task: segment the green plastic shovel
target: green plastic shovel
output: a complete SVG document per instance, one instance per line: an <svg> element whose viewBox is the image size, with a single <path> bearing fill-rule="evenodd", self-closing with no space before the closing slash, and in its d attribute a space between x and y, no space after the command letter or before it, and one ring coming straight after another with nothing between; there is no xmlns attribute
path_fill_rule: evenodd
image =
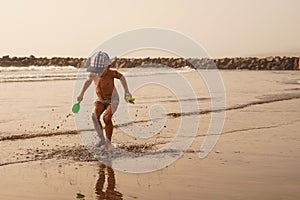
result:
<svg viewBox="0 0 300 200"><path fill-rule="evenodd" d="M74 104L72 108L72 112L74 113L78 113L80 109L80 102L78 102Z"/></svg>

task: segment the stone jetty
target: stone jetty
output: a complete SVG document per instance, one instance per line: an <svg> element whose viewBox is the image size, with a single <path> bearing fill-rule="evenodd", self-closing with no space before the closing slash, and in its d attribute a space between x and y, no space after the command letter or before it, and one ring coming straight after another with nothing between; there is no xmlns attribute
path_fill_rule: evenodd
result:
<svg viewBox="0 0 300 200"><path fill-rule="evenodd" d="M181 68L187 66L194 68L205 69L216 69L216 68L224 70L231 70L235 69L240 70L300 70L299 63L299 57L285 57L276 56L272 57L259 58L257 57L223 58L217 59L201 58L203 59L195 58L164 58L166 57L158 58L116 58L119 68L130 68L140 66L146 66L150 65L161 66L168 66L174 68ZM45 57L40 57L38 58L32 55L28 57L11 57L7 55L0 58L0 66L5 67L14 66L18 67L19 66L73 66L78 68L83 66L83 64L86 60L86 58L56 57L49 58Z"/></svg>

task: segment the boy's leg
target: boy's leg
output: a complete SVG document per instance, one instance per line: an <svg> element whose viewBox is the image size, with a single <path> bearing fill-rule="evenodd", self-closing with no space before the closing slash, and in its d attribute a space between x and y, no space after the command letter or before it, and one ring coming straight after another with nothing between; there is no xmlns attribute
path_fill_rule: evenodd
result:
<svg viewBox="0 0 300 200"><path fill-rule="evenodd" d="M113 131L112 114L112 106L110 105L108 105L105 113L103 117L103 119L105 123L105 127L106 137L108 141L107 140L107 145L111 145L111 140Z"/></svg>
<svg viewBox="0 0 300 200"><path fill-rule="evenodd" d="M99 144L100 144L100 145L105 143L105 138L104 138L102 126L100 121L100 117L101 115L105 110L104 106L100 104L97 102L95 102L94 107L94 113L92 113L92 118L95 129L98 135L101 140Z"/></svg>

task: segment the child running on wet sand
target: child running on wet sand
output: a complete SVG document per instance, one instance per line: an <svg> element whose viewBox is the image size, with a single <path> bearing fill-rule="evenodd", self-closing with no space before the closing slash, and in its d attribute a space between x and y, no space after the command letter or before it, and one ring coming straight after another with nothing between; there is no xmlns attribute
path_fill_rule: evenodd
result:
<svg viewBox="0 0 300 200"><path fill-rule="evenodd" d="M82 102L84 94L93 81L97 89L96 90L97 98L94 104L94 113L92 113L92 117L95 129L97 133L100 138L100 141L97 146L99 147L105 144L105 150L110 151L112 148L111 141L113 130L112 117L118 103L117 96L114 84L114 79L116 78L120 80L125 92L125 98L132 97L128 89L127 83L125 77L119 72L115 70L110 69L112 65L111 61L107 53L99 51L93 54L87 61L88 66L87 71L90 72L87 79L84 84L81 92L77 99L78 102ZM106 141L103 135L102 124L101 126L100 117L103 112L103 120L105 124ZM114 108L111 107L114 106Z"/></svg>

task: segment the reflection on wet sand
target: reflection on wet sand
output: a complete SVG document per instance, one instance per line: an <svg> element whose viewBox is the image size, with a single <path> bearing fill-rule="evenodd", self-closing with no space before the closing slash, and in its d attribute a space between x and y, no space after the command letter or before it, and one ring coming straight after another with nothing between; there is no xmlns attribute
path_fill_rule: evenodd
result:
<svg viewBox="0 0 300 200"><path fill-rule="evenodd" d="M115 190L116 182L114 170L112 168L101 163L99 166L99 177L96 183L95 190L97 191L95 191L97 198L95 199L100 200L122 200L123 198L123 194L118 191ZM105 191L104 190L104 186L106 178L107 176L107 187ZM106 168L107 173L106 175L105 170Z"/></svg>

